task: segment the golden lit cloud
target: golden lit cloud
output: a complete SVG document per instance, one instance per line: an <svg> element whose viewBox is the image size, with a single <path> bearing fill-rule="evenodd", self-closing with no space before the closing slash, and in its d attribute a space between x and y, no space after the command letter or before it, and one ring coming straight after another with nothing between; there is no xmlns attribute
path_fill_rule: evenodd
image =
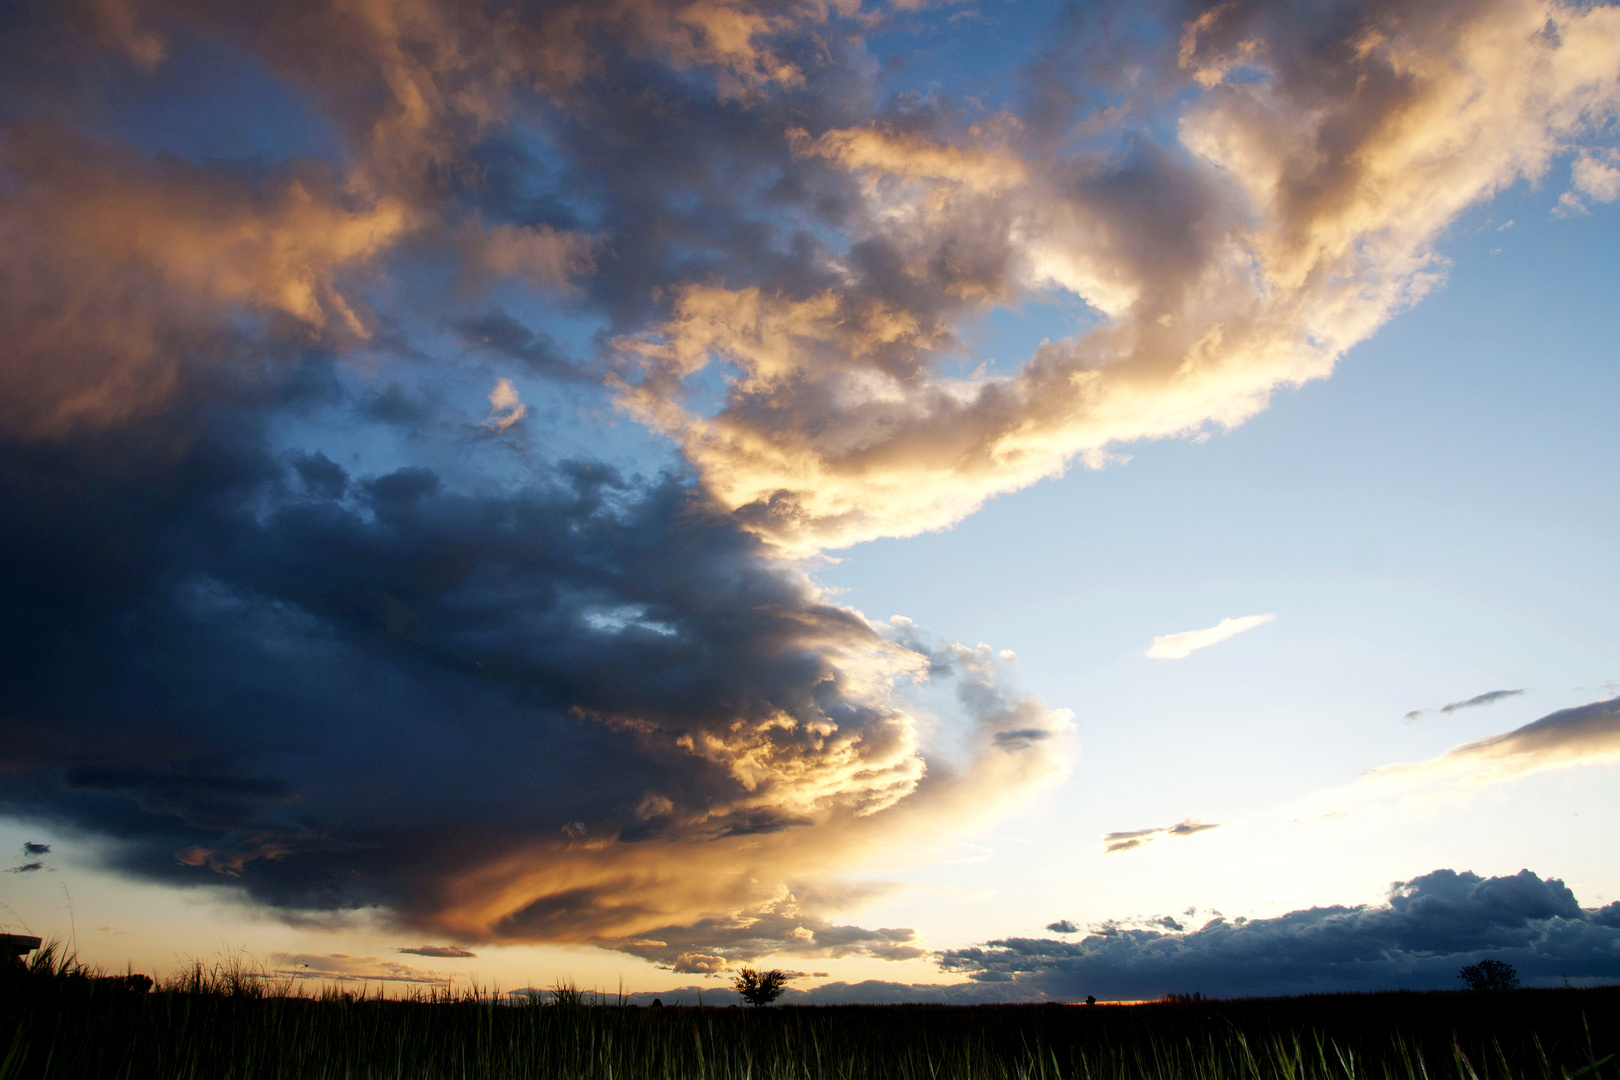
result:
<svg viewBox="0 0 1620 1080"><path fill-rule="evenodd" d="M1275 390L1327 376L1346 351L1437 284L1445 268L1433 244L1459 212L1522 177L1540 177L1557 152L1614 114L1620 98L1620 9L1512 0L1432 19L1368 20L1354 49L1281 72L1278 51L1303 48L1284 16L1227 7L1207 13L1182 41L1182 66L1203 90L1179 116L1181 155L1146 159L1134 186L1087 159L988 151L967 133L958 146L877 126L793 135L797 151L902 187L867 187L866 236L897 251L913 281L932 279L955 300L991 302L1034 288L1067 289L1107 317L1095 330L1043 346L1013 374L949 377L941 365L957 345L941 308L894 309L856 282L799 295L710 284L684 286L663 326L618 342L628 373L618 382L624 408L677 439L721 501L788 555L947 527L994 496L1060 473L1074 460L1100 467L1119 444L1238 425L1266 407ZM689 407L682 381L720 362L737 367L719 409ZM1243 66L1272 71L1269 79L1227 79ZM1605 192L1594 165L1580 175Z"/></svg>
<svg viewBox="0 0 1620 1080"><path fill-rule="evenodd" d="M483 424L499 432L504 432L523 418L527 413L527 405L521 402L519 394L511 380L507 378L500 378L489 396L490 414Z"/></svg>
<svg viewBox="0 0 1620 1080"><path fill-rule="evenodd" d="M462 940L541 940L592 943L670 960L680 948L676 928L711 918L711 937L736 941L701 964L777 951L823 954L843 948L875 954L911 948L895 938L847 939L853 927L834 934L820 918L832 872L853 870L995 817L1012 801L1060 778L1068 769L1071 714L1001 690L1003 663L986 648L949 647L934 662L953 669L975 707L968 762L958 768L921 756L918 714L895 709L897 682L924 678L925 659L910 648L852 637L840 644L830 640L847 695L876 714L858 734L844 731L830 718L805 724L786 716L752 724L737 722L710 735L673 734L647 717L592 717L610 727L633 728L657 753L717 763L738 781L738 796L729 803L684 804L664 792L646 792L637 813L663 826L657 836L631 843L577 828L469 869L444 884L445 894L424 914L425 925ZM676 970L710 970L683 953Z"/></svg>

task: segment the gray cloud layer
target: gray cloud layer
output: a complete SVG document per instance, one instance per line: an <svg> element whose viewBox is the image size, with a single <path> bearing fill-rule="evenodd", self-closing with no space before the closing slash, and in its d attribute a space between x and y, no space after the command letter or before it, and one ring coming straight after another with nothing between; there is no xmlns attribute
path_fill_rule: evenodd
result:
<svg viewBox="0 0 1620 1080"><path fill-rule="evenodd" d="M1514 965L1530 985L1553 985L1564 979L1620 980L1620 901L1599 909L1582 909L1562 880L1541 878L1526 869L1513 876L1483 878L1471 873L1440 870L1395 885L1387 905L1311 908L1268 919L1217 919L1189 932L1111 928L1078 941L1012 938L940 954L943 969L1026 995L1075 1001L1089 994L1110 998L1154 998L1168 992L1200 991L1222 997L1358 990L1456 988L1458 968L1488 955Z"/></svg>
<svg viewBox="0 0 1620 1080"><path fill-rule="evenodd" d="M1008 938L934 954L943 972L968 981L941 985L870 980L859 983L831 982L808 990L791 989L783 1001L803 1004L933 1002L962 1004L995 1002L1157 999L1167 993L1196 991L1212 996L1237 997L1409 989L1462 989L1456 973L1464 966L1488 957L1511 963L1528 986L1583 985L1620 982L1620 901L1598 908L1582 908L1562 881L1523 870L1512 876L1484 877L1466 871L1439 870L1393 885L1385 905L1313 907L1266 919L1216 918L1192 929L1170 916L1091 927L1081 939ZM723 986L693 986L633 995L637 1003L693 1004L728 1000ZM1046 927L1055 933L1076 934L1083 929L1066 919Z"/></svg>

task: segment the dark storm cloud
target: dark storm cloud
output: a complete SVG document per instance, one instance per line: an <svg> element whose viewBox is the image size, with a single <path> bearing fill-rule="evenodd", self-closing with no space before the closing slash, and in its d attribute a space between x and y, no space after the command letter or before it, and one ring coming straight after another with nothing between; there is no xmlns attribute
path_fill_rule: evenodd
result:
<svg viewBox="0 0 1620 1080"><path fill-rule="evenodd" d="M1069 920L1065 919L1051 923L1046 926L1046 930L1056 933L1071 934L1078 933L1081 927Z"/></svg>
<svg viewBox="0 0 1620 1080"><path fill-rule="evenodd" d="M51 845L32 842L25 842L23 846L24 855L35 856L51 853Z"/></svg>
<svg viewBox="0 0 1620 1080"><path fill-rule="evenodd" d="M818 602L803 585L757 559L757 543L675 478L639 485L598 464L564 463L511 494L453 492L427 467L356 478L320 453L283 458L263 447L250 412L204 423L177 452L173 427L105 447L103 454L9 444L0 514L8 564L5 690L6 807L94 828L117 838L120 867L175 882L219 870L262 901L300 909L377 902L421 923L455 921L477 935L610 938L622 923L670 924L740 867L716 865L714 881L642 886L634 881L638 847L653 864L674 845L754 841L824 823L828 813L880 807L908 793L919 774L906 720L883 699L850 687L858 665L905 657L856 615ZM577 877L581 862L608 868L599 879L569 888L526 878L527 899L496 917L478 913L494 897L457 894L459 875L507 859ZM904 948L894 935L807 921L827 950ZM841 772L846 753L865 763L857 780ZM738 935L715 924L716 949ZM819 748L842 747L828 772Z"/></svg>
<svg viewBox="0 0 1620 1080"><path fill-rule="evenodd" d="M226 882L293 915L379 904L399 920L459 937L590 941L622 948L660 931L690 956L746 958L761 948L914 957L909 931L864 930L781 909L780 883L826 873L887 835L979 809L1056 768L1039 710L969 682L998 707L971 736L988 777L923 766L915 723L893 691L928 662L782 567L685 473L647 479L562 452L543 460L498 427L473 448L447 397L472 382L481 401L497 377L538 377L589 398L602 369L558 346L547 321L559 315L636 329L690 276L757 281L800 293L829 278L825 236L857 200L853 179L791 151L787 126L852 121L870 95L853 38L821 32L838 14L821 3L664 2L253 6L115 2L7 9L0 140L0 330L12 345L0 377L0 551L5 557L0 763L5 810L85 827L107 839L117 868L167 882ZM207 63L248 69L274 91L275 122L319 126L321 139L269 142L250 160L223 160L165 96L174 79L209 79ZM378 468L361 461L380 424L404 439L404 458ZM264 117L264 103L234 84L218 87L245 118Z"/></svg>
<svg viewBox="0 0 1620 1080"><path fill-rule="evenodd" d="M1527 869L1511 876L1483 878L1471 873L1439 870L1396 885L1386 906L1310 908L1267 919L1215 920L1191 932L1110 928L1077 941L1014 938L940 953L941 967L979 982L1009 985L1025 993L1075 1001L1089 994L1111 998L1151 998L1173 991L1199 991L1216 995L1254 995L1361 990L1455 988L1458 968L1488 955L1512 964L1529 985L1554 984L1564 978L1620 980L1620 906L1583 910L1561 880L1542 879Z"/></svg>
<svg viewBox="0 0 1620 1080"><path fill-rule="evenodd" d="M291 452L274 445L277 425L379 421L409 431L423 448L443 407L408 378L352 388L337 357L357 350L421 365L432 353L410 342L408 320L364 307L345 279L437 203L394 173L371 204L349 205L323 173L260 178L24 131L24 192L7 210L40 259L6 319L26 346L6 376L22 380L0 444L0 540L12 570L0 588L17 619L3 633L5 808L86 827L112 839L115 866L172 882L232 881L258 901L296 912L380 904L400 920L465 936L588 941L629 949L655 929L684 942L671 965L728 962L762 948L911 958L909 933L834 926L807 913L790 927L739 929L738 905L758 924L773 881L826 867L881 834L880 811L919 791L923 771L912 726L887 689L925 660L766 561L761 545L684 476L642 481L590 461L532 462L522 485L453 482L423 463L381 471L339 465L344 438L313 435ZM957 797L944 767L929 778L948 806L976 804L1045 773L1040 709L1004 696L978 671L967 688L988 704L984 752L1029 762ZM448 325L531 374L565 374L547 339L477 299ZM745 112L685 85L693 115L731 123L739 147L757 133ZM158 225L159 245L79 228L90 213ZM505 257L545 259L553 233L500 237ZM186 231L254 237L243 251L187 247ZM729 243L747 259L771 249L771 236L746 229ZM630 240L605 250L599 289ZM671 242L659 256L674 275L683 245ZM712 243L703 226L686 230L690 245ZM604 164L621 177L634 171L611 153ZM41 309L62 332L38 335Z"/></svg>

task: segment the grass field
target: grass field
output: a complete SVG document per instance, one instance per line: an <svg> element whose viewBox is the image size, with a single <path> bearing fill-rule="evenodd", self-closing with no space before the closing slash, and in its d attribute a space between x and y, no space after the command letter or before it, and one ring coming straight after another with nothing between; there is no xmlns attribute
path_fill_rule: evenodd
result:
<svg viewBox="0 0 1620 1080"><path fill-rule="evenodd" d="M1620 988L1341 995L1133 1005L873 1006L661 1009L562 1003L512 1005L466 995L401 1001L337 994L304 996L234 970L200 968L152 993L137 993L57 966L57 970L0 976L0 1077L195 1078L601 1078L605 1080L765 1080L826 1077L847 1080L1053 1080L1060 1078L1309 1078L1390 1077L1435 1080L1620 1078Z"/></svg>

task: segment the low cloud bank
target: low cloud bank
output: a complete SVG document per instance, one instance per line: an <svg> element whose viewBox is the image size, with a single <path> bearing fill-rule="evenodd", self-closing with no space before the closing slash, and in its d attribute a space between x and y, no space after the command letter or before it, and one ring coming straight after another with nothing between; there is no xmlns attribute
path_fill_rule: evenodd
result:
<svg viewBox="0 0 1620 1080"><path fill-rule="evenodd" d="M1528 985L1620 980L1620 903L1584 910L1561 879L1543 879L1527 869L1510 876L1486 877L1444 868L1395 885L1387 905L1312 907L1268 919L1216 919L1189 933L1107 927L1079 941L1010 938L941 953L941 967L977 982L1020 990L1025 998L1082 999L1089 993L1102 998L1154 998L1168 992L1195 990L1222 997L1352 991L1458 988L1457 969L1486 956L1512 963Z"/></svg>
<svg viewBox="0 0 1620 1080"><path fill-rule="evenodd" d="M1084 939L1007 938L936 954L942 971L968 980L945 985L868 980L860 983L832 982L808 990L790 989L781 1001L792 1004L933 1002L963 1004L1002 1002L1157 999L1167 993L1197 991L1217 997L1266 996L1362 991L1460 989L1458 969L1487 957L1511 963L1527 986L1586 985L1620 982L1620 902L1583 909L1563 881L1523 870L1513 875L1487 877L1443 868L1394 885L1385 905L1311 907L1268 919L1216 918L1193 930L1166 916L1132 928L1112 921L1090 928ZM633 1004L682 1005L728 1004L735 996L719 982L707 987L693 986L629 995ZM1072 934L1080 929L1065 919L1047 929Z"/></svg>

